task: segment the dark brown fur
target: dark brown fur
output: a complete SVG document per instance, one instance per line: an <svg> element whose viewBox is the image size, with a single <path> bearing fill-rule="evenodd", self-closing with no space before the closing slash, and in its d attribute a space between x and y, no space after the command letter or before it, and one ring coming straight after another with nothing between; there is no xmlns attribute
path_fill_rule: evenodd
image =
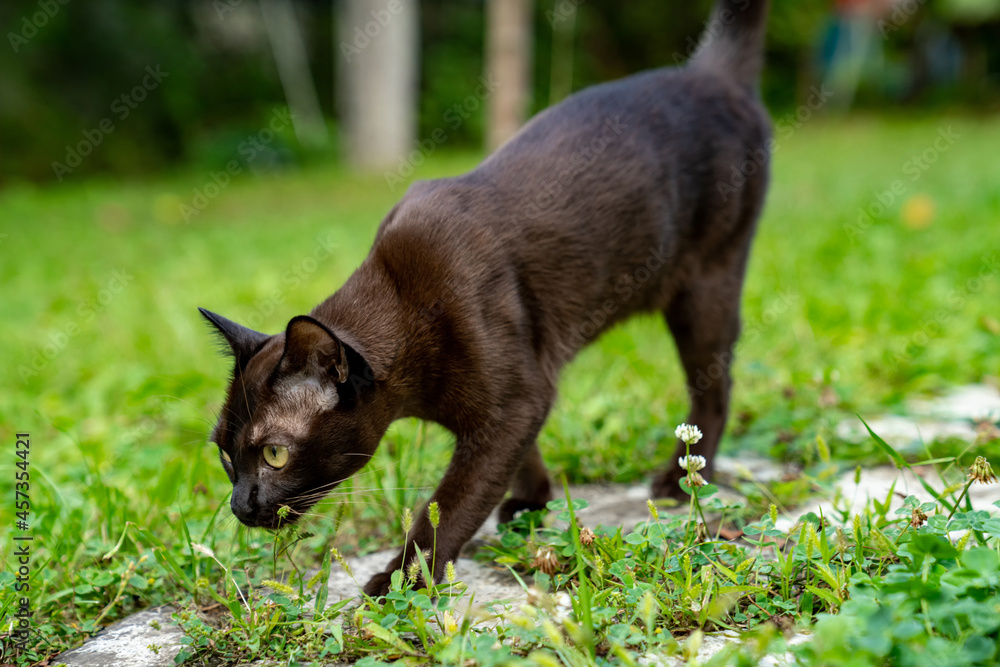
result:
<svg viewBox="0 0 1000 667"><path fill-rule="evenodd" d="M535 440L555 399L559 372L578 350L610 327L638 312L662 311L677 344L693 402L688 422L700 426L705 436L692 450L708 459L707 477L726 421L730 391L729 368L739 329L739 301L748 254L766 190L769 120L756 92L766 1L719 2L714 25L690 64L683 68L657 70L587 89L541 114L474 171L458 177L414 184L381 225L369 256L336 294L274 336L253 332L204 310L235 351L236 372L213 440L233 459L224 465L234 484L232 511L248 526L276 526L278 507L288 504L296 517L314 503L317 496L365 465L391 421L410 415L442 424L457 436L453 460L432 499L440 504L441 523L437 536L437 577L511 489L499 512L507 520L519 509L540 507L551 497L550 482ZM681 472L674 463L652 483L655 495L678 495ZM273 444L288 446L289 463L278 470L262 462L262 447ZM429 549L433 536L427 517L420 514L410 535L415 546ZM403 565L399 556L365 586L369 594L385 593L391 572ZM685 452L678 443L672 461ZM737 170L749 160L756 169Z"/></svg>

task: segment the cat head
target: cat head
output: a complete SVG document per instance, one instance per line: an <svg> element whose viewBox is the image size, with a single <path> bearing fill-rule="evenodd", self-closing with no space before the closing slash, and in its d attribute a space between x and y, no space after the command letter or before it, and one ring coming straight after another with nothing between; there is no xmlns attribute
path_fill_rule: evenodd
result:
<svg viewBox="0 0 1000 667"><path fill-rule="evenodd" d="M372 370L361 354L317 320L307 316L293 317L283 334L267 335L247 328L204 309L198 309L220 335L236 360L224 407L210 439L218 446L220 459L233 487L231 508L235 516L246 526L275 528L295 521L332 489L365 465L376 449L382 433L371 414L375 388ZM285 518L280 518L277 511L286 504L291 510Z"/></svg>

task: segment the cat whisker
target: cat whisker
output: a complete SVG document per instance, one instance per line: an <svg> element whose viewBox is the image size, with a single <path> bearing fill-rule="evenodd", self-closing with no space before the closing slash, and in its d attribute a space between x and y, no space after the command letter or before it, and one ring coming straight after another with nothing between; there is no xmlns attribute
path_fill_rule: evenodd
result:
<svg viewBox="0 0 1000 667"><path fill-rule="evenodd" d="M215 421L218 422L223 414L223 410L227 412L227 416L234 417L238 414L231 408L226 405L221 405L218 410L214 411L215 415Z"/></svg>
<svg viewBox="0 0 1000 667"><path fill-rule="evenodd" d="M376 495L378 493L392 491L426 491L431 487L388 487L386 488L372 488L348 490L315 490L296 496L288 498L286 502L290 503L297 502L305 502L309 500L328 498L333 499L354 496Z"/></svg>
<svg viewBox="0 0 1000 667"><path fill-rule="evenodd" d="M295 513L301 517L316 517L321 519L334 520L334 517L330 517L325 515L307 512L300 513Z"/></svg>
<svg viewBox="0 0 1000 667"><path fill-rule="evenodd" d="M353 477L358 478L376 471L373 470L347 477L324 484L309 490L300 495L287 499L290 501L298 499L319 492L325 492L324 490L332 489L332 488Z"/></svg>
<svg viewBox="0 0 1000 667"><path fill-rule="evenodd" d="M201 430L190 429L184 428L177 428L176 430L179 432L184 432L198 434L207 439L208 432Z"/></svg>
<svg viewBox="0 0 1000 667"><path fill-rule="evenodd" d="M373 495L380 492L395 491L424 491L430 487L377 487L375 488L365 488L348 490L346 489L326 489L322 488L314 489L299 495L286 499L289 502L310 498L320 498L327 497L334 498L356 496Z"/></svg>
<svg viewBox="0 0 1000 667"><path fill-rule="evenodd" d="M319 514L314 512L310 512L308 509L300 511L292 510L292 514L294 514L298 517L317 517L326 520L335 520L336 517L325 514ZM348 505L357 505L362 503L345 502ZM391 509L387 504L382 506L384 509Z"/></svg>
<svg viewBox="0 0 1000 667"><path fill-rule="evenodd" d="M254 413L250 408L249 403L244 376L238 369L237 372L240 378L241 384L243 391L243 395L249 418L247 423L252 423L253 419Z"/></svg>
<svg viewBox="0 0 1000 667"><path fill-rule="evenodd" d="M351 491L335 492L331 492L331 496L338 494L343 495L358 495L373 494L381 492L394 491L425 491L433 488L428 486L422 487L414 487L404 486L402 487L385 487L371 488L355 489Z"/></svg>
<svg viewBox="0 0 1000 667"><path fill-rule="evenodd" d="M327 508L342 504L393 509L393 505L383 498L381 498L376 494L370 494L370 495L358 497L351 497L346 495L340 496L330 496L318 498L309 498L299 499L293 502L300 505L307 505L311 508Z"/></svg>

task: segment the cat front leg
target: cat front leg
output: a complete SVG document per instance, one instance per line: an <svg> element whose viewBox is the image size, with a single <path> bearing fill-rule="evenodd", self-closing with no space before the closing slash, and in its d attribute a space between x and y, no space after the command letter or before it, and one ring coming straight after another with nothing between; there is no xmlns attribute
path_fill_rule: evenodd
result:
<svg viewBox="0 0 1000 667"><path fill-rule="evenodd" d="M429 567L433 561L435 581L441 581L447 562L456 560L462 548L474 535L501 500L534 444L545 418L549 402L545 401L544 411L537 404L520 406L520 410L504 410L506 419L457 436L454 455L447 471L429 503L438 503L440 518L436 531L430 520L426 505L415 519L405 550L395 557L384 571L371 578L364 588L365 594L375 597L388 593L392 573L414 561L417 550L429 553L436 548L427 558Z"/></svg>

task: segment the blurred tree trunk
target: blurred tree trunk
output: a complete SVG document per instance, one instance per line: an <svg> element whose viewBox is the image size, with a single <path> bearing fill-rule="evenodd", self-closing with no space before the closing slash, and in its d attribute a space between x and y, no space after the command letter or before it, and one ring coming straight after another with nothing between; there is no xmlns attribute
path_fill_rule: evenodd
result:
<svg viewBox="0 0 1000 667"><path fill-rule="evenodd" d="M397 166L402 156L412 150L416 137L419 28L417 0L341 0L337 14L338 33L336 50L338 83L336 87L348 158L355 167L374 170Z"/></svg>
<svg viewBox="0 0 1000 667"><path fill-rule="evenodd" d="M328 142L328 134L311 74L302 35L291 0L261 0L260 7L277 66L280 80L291 112L294 130L297 138L302 145L313 148L324 148Z"/></svg>
<svg viewBox="0 0 1000 667"><path fill-rule="evenodd" d="M487 147L491 152L516 133L525 120L530 98L530 70L533 48L533 0L487 0L486 43L486 78L493 77L498 84L488 102Z"/></svg>

